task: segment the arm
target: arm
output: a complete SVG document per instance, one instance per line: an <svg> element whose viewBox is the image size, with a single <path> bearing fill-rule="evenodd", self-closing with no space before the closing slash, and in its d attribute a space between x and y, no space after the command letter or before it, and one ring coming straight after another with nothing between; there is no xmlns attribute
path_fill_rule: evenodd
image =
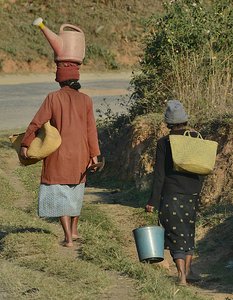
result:
<svg viewBox="0 0 233 300"><path fill-rule="evenodd" d="M145 208L147 212L152 212L154 209L154 207L159 208L159 203L164 182L165 176L165 162L166 146L164 142L164 140L159 140L157 144L156 154L156 158L154 170L153 184L152 189L151 195L149 199Z"/></svg>
<svg viewBox="0 0 233 300"><path fill-rule="evenodd" d="M48 95L30 123L26 131L21 143L21 156L25 158L27 157L27 149L30 145L32 141L36 136L36 132L37 132L39 128L41 128L43 124L50 120L52 115L51 104L50 100Z"/></svg>
<svg viewBox="0 0 233 300"><path fill-rule="evenodd" d="M99 147L97 130L96 126L95 117L94 119L93 104L91 98L90 101L87 114L87 134L88 142L90 157L90 164L96 163L98 162L97 157L99 154L100 156L100 151Z"/></svg>

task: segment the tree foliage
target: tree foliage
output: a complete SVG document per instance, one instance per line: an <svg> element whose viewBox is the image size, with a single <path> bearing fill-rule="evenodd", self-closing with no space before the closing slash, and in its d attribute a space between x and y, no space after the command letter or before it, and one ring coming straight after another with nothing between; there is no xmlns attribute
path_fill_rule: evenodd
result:
<svg viewBox="0 0 233 300"><path fill-rule="evenodd" d="M179 98L185 104L189 111L195 109L198 111L203 110L205 111L218 106L218 101L222 100L225 108L229 106L228 104L233 102L232 72L233 60L233 4L231 0L213 0L209 4L200 0L174 0L164 3L164 14L160 16L153 15L148 21L146 25L146 34L144 40L144 52L140 62L139 69L134 75L131 83L133 87L134 91L131 98L131 104L130 112L134 116L151 112L160 112L164 107L165 102L171 98ZM225 99L219 99L223 93Z"/></svg>

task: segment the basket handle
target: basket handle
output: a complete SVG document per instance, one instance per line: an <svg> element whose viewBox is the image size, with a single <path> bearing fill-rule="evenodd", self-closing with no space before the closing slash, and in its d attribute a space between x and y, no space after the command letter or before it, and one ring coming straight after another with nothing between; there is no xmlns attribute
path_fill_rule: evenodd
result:
<svg viewBox="0 0 233 300"><path fill-rule="evenodd" d="M191 136L190 132L191 134L190 130L186 130L183 135L186 136L192 137ZM195 132L197 133L197 137L195 138L198 138L203 139L202 135L198 132L196 130Z"/></svg>

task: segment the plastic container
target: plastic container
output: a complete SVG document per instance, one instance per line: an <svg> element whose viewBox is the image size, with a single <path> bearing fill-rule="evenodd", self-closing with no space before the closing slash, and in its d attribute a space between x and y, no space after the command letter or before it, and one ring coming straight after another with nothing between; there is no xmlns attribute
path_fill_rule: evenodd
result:
<svg viewBox="0 0 233 300"><path fill-rule="evenodd" d="M160 262L164 260L164 228L161 226L147 226L143 227L140 227L133 230L134 240L135 238L136 247L138 255L140 262Z"/></svg>

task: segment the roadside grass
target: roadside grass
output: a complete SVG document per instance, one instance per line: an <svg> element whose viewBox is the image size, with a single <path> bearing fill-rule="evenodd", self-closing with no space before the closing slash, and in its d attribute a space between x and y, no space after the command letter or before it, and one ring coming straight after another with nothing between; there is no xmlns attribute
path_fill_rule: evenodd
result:
<svg viewBox="0 0 233 300"><path fill-rule="evenodd" d="M196 295L189 290L180 288L178 289L174 281L168 278L167 273L161 268L155 265L139 263L134 261L128 257L123 250L123 245L126 243L118 233L117 229L111 223L111 221L106 215L103 219L103 214L95 205L88 205L82 215L82 222L80 227L80 231L83 237L83 243L80 254L82 258L96 264L102 268L109 270L114 270L138 281L137 288L143 299L205 299ZM90 216L96 215L94 219Z"/></svg>
<svg viewBox="0 0 233 300"><path fill-rule="evenodd" d="M33 214L34 216L37 211L38 207L37 197L38 199L38 190L40 179L41 169L42 165L41 162L36 163L38 164L28 166L26 167L20 167L16 168L14 172L16 176L18 176L22 182L26 190L30 193L31 197L31 200L27 203L25 203L25 210L29 213Z"/></svg>
<svg viewBox="0 0 233 300"><path fill-rule="evenodd" d="M60 227L55 223L49 222L36 216L36 201L38 186L38 178L34 175L39 175L40 168L39 164L26 168L16 165L14 175L19 177L25 185L25 187L31 197L25 200L25 206L30 208L29 210L19 209L15 204L20 197L20 193L14 190L14 186L10 185L9 178L3 176L8 167L7 161L11 156L16 155L9 147L6 133L0 136L0 160L1 164L0 181L0 201L1 205L0 210L0 260L1 272L0 279L1 291L0 298L2 295L7 299L32 299L31 297L38 299L78 299L94 299L108 287L111 281L105 271L94 265L86 261L77 259L64 250L58 243L61 232Z"/></svg>
<svg viewBox="0 0 233 300"><path fill-rule="evenodd" d="M39 165L34 165L29 168L17 166L14 175L21 179L31 198L24 201L29 210L19 209L15 205L20 196L10 183L9 178L3 176L1 171L0 186L1 191L0 196L0 259L1 271L0 280L2 292L8 299L97 299L111 283L108 271L114 271L133 279L136 283L135 291L140 299L154 300L159 299L185 299L189 300L208 299L197 295L191 290L187 288L177 287L174 281L168 277L164 270L155 265L144 264L134 261L124 253L125 240L111 220L109 216L102 212L97 205L86 203L83 208L79 230L82 237L82 242L75 256L61 247L58 243L61 232L60 224L36 217L36 201L38 186ZM3 171L8 168L7 159L16 154L7 145L7 135L0 135L0 162L5 161L0 167ZM141 211L139 208L139 219Z"/></svg>
<svg viewBox="0 0 233 300"><path fill-rule="evenodd" d="M213 263L209 262L206 266L206 270L209 274L207 280L211 281L213 278L217 278L222 285L226 285L226 288L230 287L232 283L233 273L232 251L233 241L229 238L233 229L233 208L232 204L223 202L221 203L216 203L207 207L202 207L197 219L197 226L198 230L202 230L204 228L208 228L206 235L201 239L197 241L197 254L203 263L206 264L205 259L212 256L214 250L218 259L214 259ZM114 187L115 191L121 192L121 198L120 203L124 203L124 197L128 205L136 207L133 216L137 221L138 226L156 225L158 222L158 215L156 210L153 215L145 213L144 208L150 193L148 190L140 192L134 189L132 193L131 187L126 185L126 181L114 180ZM102 180L97 180L96 174L91 177L90 185L94 185L98 183L103 188L111 188L112 179L108 180L105 176ZM137 278L137 275L128 270L128 263L123 260L121 268L128 274L134 278ZM141 270L139 274L144 274ZM136 269L135 264L134 266L134 272ZM158 279L152 279L156 281Z"/></svg>
<svg viewBox="0 0 233 300"><path fill-rule="evenodd" d="M1 0L0 17L2 21L2 27L0 30L2 41L0 48L3 57L0 67L4 68L5 55L14 60L26 63L30 66L33 61L48 67L52 68L53 62L53 51L41 33L39 29L31 25L34 19L41 16L48 27L57 34L61 25L67 23L79 26L85 32L86 46L86 56L84 63L95 69L97 64L99 69L118 69L123 63L122 56L127 55L136 57L139 51L138 46L138 41L143 33L143 25L144 19L150 16L153 10L157 12L163 10L160 1L147 0L146 6L138 0L118 1L94 1L86 0L81 3L78 1L67 1L65 7L61 1L48 1L40 0L29 3L28 1L16 1L13 5L7 1ZM128 61L125 61L124 68L128 68ZM148 11L147 6L151 7Z"/></svg>
<svg viewBox="0 0 233 300"><path fill-rule="evenodd" d="M96 274L91 267L91 275L88 276L82 272L83 268L79 269L75 269L80 265L73 266L71 275L76 273L80 275L79 281L75 276L71 278L64 276L58 276L49 274L43 271L35 271L28 267L21 267L16 263L0 259L1 270L0 275L1 289L0 291L1 299L43 299L41 300L50 299L97 299L98 292L104 287L103 285L99 286L98 284L101 278L95 277L100 275L98 270ZM44 258L38 258L40 262ZM62 266L56 265L56 269ZM95 278L95 282L92 281L93 277ZM84 276L85 280L82 280ZM65 281L64 278L68 278ZM104 280L105 284L106 280Z"/></svg>

